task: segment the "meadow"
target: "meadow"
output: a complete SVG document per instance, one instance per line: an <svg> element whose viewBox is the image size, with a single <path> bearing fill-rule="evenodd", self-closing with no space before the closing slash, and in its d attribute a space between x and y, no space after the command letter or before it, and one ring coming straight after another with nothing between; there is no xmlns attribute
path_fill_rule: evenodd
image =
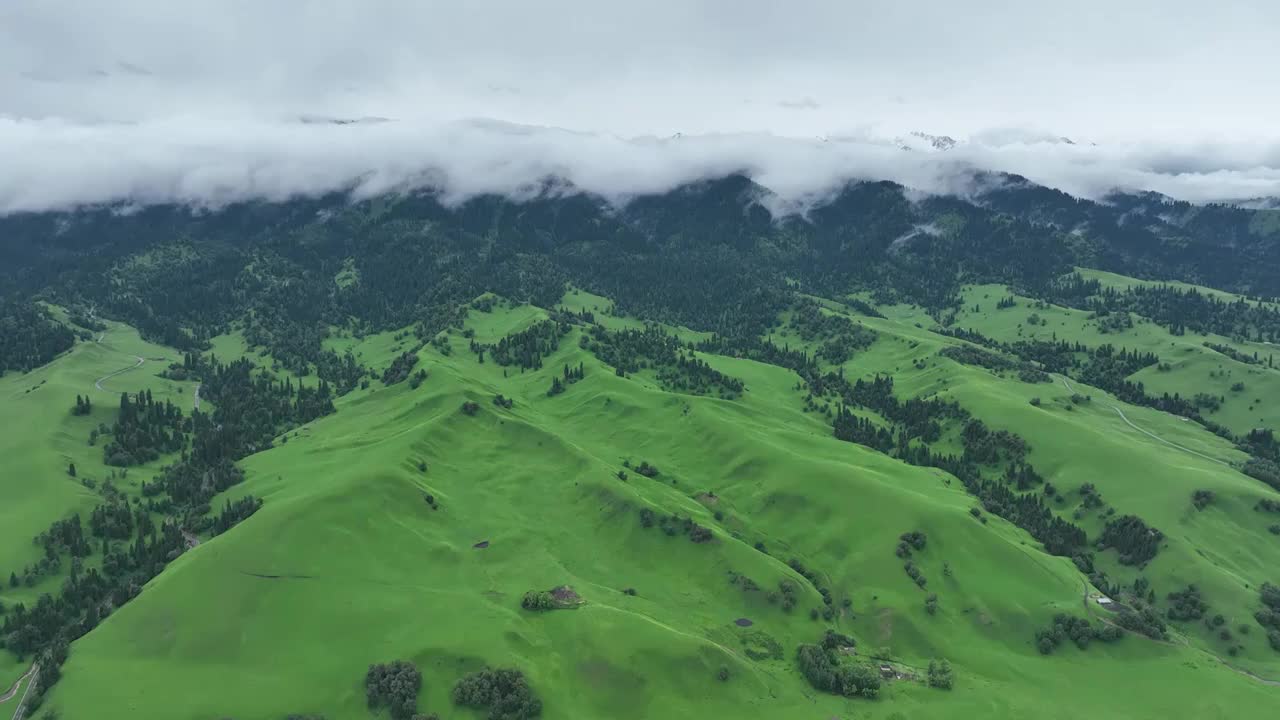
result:
<svg viewBox="0 0 1280 720"><path fill-rule="evenodd" d="M242 463L248 478L212 503L252 494L265 500L257 514L179 557L139 595L76 644L46 704L66 718L283 718L292 712L368 718L362 681L369 664L406 658L423 672L419 709L449 718L483 717L450 704L449 689L463 673L488 665L520 668L543 700L547 718L757 717L780 718L1232 718L1269 716L1280 704L1280 690L1244 673L1280 680L1280 659L1256 625L1235 658L1203 623L1172 623L1166 642L1130 635L1116 643L1038 653L1034 635L1060 611L1103 621L1087 579L1069 559L1049 555L1026 532L988 512L950 475L833 438L829 417L807 409L794 372L750 360L698 352L698 357L747 386L736 401L670 392L650 369L623 377L580 345L576 326L537 371L480 362L468 343L490 343L548 317L547 309L499 300L417 354L428 375L420 387L376 381L339 399L336 413L294 429ZM1234 469L1245 457L1227 441L1171 415L1119 401L1093 387L1082 404L1061 378L1035 384L938 355L961 341L932 332L933 321L916 308L887 306L879 319L824 299L824 313L847 316L879 336L839 368L850 378L891 374L898 396L953 398L994 429L1012 429L1029 441L1031 461L1062 494L1054 509L1096 536L1106 522L1101 509L1084 509L1079 487L1091 482L1115 513L1139 515L1166 535L1157 557L1140 570L1119 564L1113 552L1098 552L1097 564L1115 579L1146 578L1162 595L1194 582L1231 627L1251 622L1261 581L1280 581L1280 546L1253 505L1276 492ZM29 539L55 519L93 508L97 495L79 480L110 472L85 437L98 422L109 422L119 392L146 389L188 407L195 386L154 376L177 352L145 342L129 327L112 322L102 342L84 342L43 369L0 377L0 414L8 428L0 517L0 571L39 557ZM1009 291L1001 286L972 286L955 324L1004 340L1047 335L1149 349L1175 361L1174 369L1146 382L1191 390L1217 367L1199 337L1174 338L1148 322L1118 334L1101 332L1079 311L1055 307L994 307ZM908 676L888 682L877 700L839 698L812 690L795 668L796 645L817 641L828 626L857 638L857 657ZM412 335L399 331L358 337L337 331L326 346L379 370L413 345ZM611 301L578 289L559 303L614 329L644 327L640 321L607 313ZM519 605L524 592L568 585L585 601L575 609L531 614ZM708 543L644 526L640 511L686 516L713 533ZM913 560L928 579L927 592L908 577L894 547L911 530L928 536ZM1280 385L1227 364L1265 401L1257 417L1272 424ZM958 674L953 691L926 687L922 669L937 657L949 659ZM214 339L214 353L270 365L234 333ZM547 396L552 376L581 363L586 376L559 395ZM49 577L34 587L0 591L4 602L29 602L61 581ZM1242 428L1255 411L1230 398L1219 421ZM22 674L26 664L0 651L0 686ZM784 580L797 588L796 607L786 611L774 592ZM90 417L71 416L75 395L94 391ZM155 472L161 461L129 471L125 492ZM819 586L833 594L833 620L811 618L824 605ZM1212 489L1214 504L1196 511L1190 496ZM799 349L807 344L783 328L773 339ZM145 362L94 387L95 380L129 366L140 356ZM659 468L653 478L632 470L643 461ZM938 595L937 613L925 611L928 593ZM687 341L707 336L673 327ZM759 589L731 582L744 575Z"/></svg>

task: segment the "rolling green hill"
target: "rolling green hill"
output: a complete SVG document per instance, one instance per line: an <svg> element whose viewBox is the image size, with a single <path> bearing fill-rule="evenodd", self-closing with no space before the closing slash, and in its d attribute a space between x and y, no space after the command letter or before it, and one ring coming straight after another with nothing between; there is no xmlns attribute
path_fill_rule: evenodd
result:
<svg viewBox="0 0 1280 720"><path fill-rule="evenodd" d="M365 696L370 666L404 659L421 672L421 691L406 707L452 719L490 716L461 702L455 684L483 667L519 669L547 718L1232 718L1269 716L1280 703L1280 622L1265 608L1280 574L1280 478L1275 477L1280 377L1268 354L1280 322L1272 300L1199 286L1099 272L1068 263L1124 240L1104 233L1075 246L1039 223L1053 206L1008 196L1003 212L940 198L912 206L887 183L850 188L802 228L742 211L742 179L634 203L619 225L583 198L510 205L491 198L453 209L418 198L372 200L315 221L318 202L239 208L191 221L155 208L147 221L90 218L106 249L81 259L109 282L51 252L26 275L0 275L0 299L25 307L0 385L5 471L0 477L0 690L36 664L35 717L180 720L397 717ZM1036 246L1054 254L1044 267L999 258ZM933 218L949 228L902 239L903 222ZM250 244L235 233L242 227L271 227ZM955 673L946 683L929 666L945 659ZM74 256L73 232L56 241ZM879 252L864 268L849 257Z"/></svg>
<svg viewBox="0 0 1280 720"><path fill-rule="evenodd" d="M577 345L578 328L545 360L546 370L515 373L469 354L461 332L449 335L449 356L430 344L419 353L429 374L420 387L374 385L344 397L336 414L301 427L244 463L248 479L226 495L262 497L265 507L234 530L185 553L142 593L78 643L47 703L69 717L282 717L292 711L363 717L362 672L372 662L407 657L424 671L421 709L451 712L447 691L462 673L487 664L520 666L545 700L547 717L631 717L754 714L770 716L1067 717L1083 712L1157 718L1190 709L1205 717L1263 713L1277 692L1226 667L1224 650L1192 622L1161 643L1133 635L1116 644L1040 656L1033 635L1058 612L1105 617L1085 596L1089 584L1069 560L1046 555L1026 533L993 516L981 524L968 511L978 503L950 478L832 438L825 419L805 411L793 372L749 360L706 355L716 369L742 379L748 389L737 402L669 392L645 371L624 379ZM858 318L881 334L872 346L843 365L849 376L893 372L905 396L943 391L997 426L1015 427L1032 445L1032 461L1064 490L1092 480L1108 502L1165 530L1169 544L1143 574L1161 591L1193 582L1238 625L1257 601L1247 586L1277 564L1280 545L1250 546L1259 529L1251 505L1265 488L1230 468L1175 450L1126 427L1096 390L1091 405L1069 413L1064 386L1002 378L936 355L954 341L901 321ZM958 670L957 687L946 693L907 679L888 682L879 700L843 700L811 691L794 669L794 649L830 625L857 638L860 656L886 649L901 671L918 673L932 658L948 658ZM1240 459L1230 445L1161 413L1125 405L1125 413L1143 428L1229 462ZM469 314L463 330L485 343L528 327L546 313L519 305ZM915 529L929 537L918 561L941 608L932 616L893 552L899 535ZM715 534L707 544L641 527L642 508L692 517ZM586 603L577 609L534 615L518 605L525 590L571 585ZM813 570L844 607L831 622L809 619L822 597L786 563L794 558ZM1259 632L1232 663L1263 675L1280 670ZM393 358L390 337L338 342L374 364ZM545 394L555 368L582 362L586 377L555 398ZM801 589L797 607L788 613L767 595L783 579ZM1191 509L1190 492L1203 486L1218 496L1203 514ZM642 459L662 470L655 478L616 472ZM102 347L82 342L62 363L88 362ZM750 577L762 590L744 591L729 582L732 572ZM1072 698L1060 711L1044 708L1044 697ZM498 393L515 400L510 410L491 402Z"/></svg>

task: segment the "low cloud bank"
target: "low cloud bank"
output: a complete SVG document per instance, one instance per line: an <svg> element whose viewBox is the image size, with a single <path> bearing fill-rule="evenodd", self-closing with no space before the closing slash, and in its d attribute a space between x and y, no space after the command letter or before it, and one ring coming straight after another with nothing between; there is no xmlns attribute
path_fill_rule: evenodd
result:
<svg viewBox="0 0 1280 720"><path fill-rule="evenodd" d="M279 121L199 116L116 124L0 118L0 213L64 209L101 203L184 203L213 207L250 198L272 201L349 189L356 197L426 188L438 189L452 202L487 192L525 198L553 177L620 203L634 195L661 192L686 183L742 171L775 193L777 209L802 210L851 180L891 180L925 193L966 195L981 191L974 179L978 171L1012 172L1079 197L1100 198L1115 190L1148 190L1195 202L1239 201L1280 196L1280 147L1189 142L1179 145L1092 143L1021 130L985 130L942 150L918 137L877 136L872 133L828 138L807 138L762 134L717 134L662 137L624 137L482 120L434 124L370 118L349 123L322 118Z"/></svg>

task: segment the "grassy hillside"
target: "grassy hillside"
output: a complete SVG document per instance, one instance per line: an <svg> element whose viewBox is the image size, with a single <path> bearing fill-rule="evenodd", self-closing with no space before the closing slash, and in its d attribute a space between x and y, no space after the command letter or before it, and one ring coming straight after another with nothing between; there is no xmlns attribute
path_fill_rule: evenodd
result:
<svg viewBox="0 0 1280 720"><path fill-rule="evenodd" d="M478 362L467 343L495 341L546 316L542 309L499 302L488 312L470 311L464 330L417 351L430 376L418 387L373 383L342 398L336 414L301 427L243 463L249 479L225 492L227 500L256 494L265 506L234 529L181 556L139 595L77 644L46 704L69 718L276 718L309 711L340 719L368 717L361 681L368 664L402 658L417 663L425 678L418 708L452 718L482 717L451 706L448 689L463 673L487 665L520 667L545 702L545 718L650 717L890 718L1261 717L1280 702L1280 693L1224 665L1225 649L1200 623L1174 624L1165 643L1138 637L1040 656L1034 636L1058 611L1103 619L1087 580L1069 559L1047 555L1027 533L988 513L982 523L969 512L979 504L954 478L832 437L829 418L806 409L793 372L749 360L699 354L715 368L746 383L737 401L668 392L651 369L623 377L578 346L582 328L574 329L537 371ZM1229 443L1170 415L1117 402L1093 388L1089 404L1076 405L1063 383L1025 383L937 355L958 341L931 332L928 317L901 307L889 320L852 315L880 336L842 366L849 378L892 373L899 396L951 396L994 428L1014 429L1031 444L1031 461L1065 496L1058 512L1071 518L1082 482L1092 482L1116 512L1137 514L1167 536L1156 558L1139 572L1099 551L1097 564L1117 580L1145 576L1162 595L1193 581L1233 626L1250 621L1258 586L1280 563L1280 547L1251 507L1270 490L1227 465L1242 458ZM954 691L930 689L918 679L888 681L878 700L848 700L813 691L795 669L796 645L816 641L828 626L857 638L859 656L887 655L901 673L919 675L933 658L949 658L958 672ZM76 387L93 384L95 346L86 344L39 372L62 378L69 396L41 428L68 424ZM378 370L413 345L395 333L326 340ZM995 288L973 288L972 295L990 294L992 308L957 320L994 337L1018 331L1017 308L995 312ZM1270 677L1280 676L1280 663L1256 625L1233 664ZM576 609L533 613L519 607L524 592L570 585L585 603ZM705 544L640 523L641 509L689 517L714 533ZM93 503L57 461L48 473L83 503L42 495L49 519ZM900 535L911 530L928 536L913 560L928 579L927 592L914 584L894 551ZM787 565L797 559L834 596L832 621L809 618L824 605L815 586ZM586 377L553 398L546 391L562 366L583 363ZM767 597L784 580L797 587L797 606L789 612ZM562 303L574 311L608 307L608 299L572 292ZM10 447L46 465L62 445ZM1052 308L1038 312L1086 334L1088 321ZM1115 408L1144 430L1222 462L1176 449L1127 425ZM1190 504L1195 489L1213 489L1217 500L1202 512ZM1092 539L1104 524L1096 508L1078 518ZM596 311L597 320L617 329L643 324ZM661 471L653 478L624 469L643 460ZM774 339L799 348L807 343L784 328ZM731 573L748 576L761 590L743 591ZM236 352L233 336L214 343L221 353ZM938 613L925 612L927 593L937 593ZM13 533L20 545L44 526ZM510 410L493 404L498 393L515 401ZM70 431L65 453L84 436ZM139 373L129 383L161 382ZM61 365L86 364L78 375Z"/></svg>
<svg viewBox="0 0 1280 720"><path fill-rule="evenodd" d="M114 421L121 391L150 390L157 400L168 399L189 409L195 383L169 381L155 375L180 355L175 350L144 341L132 327L107 321L104 330L95 331L56 360L27 374L9 373L0 377L0 422L7 430L0 435L0 453L5 459L0 481L0 581L37 563L44 553L31 540L55 521L78 512L84 519L100 498L93 488L119 471L103 464L102 441L92 447L87 439L94 428ZM33 603L41 593L56 592L68 570L65 563L59 572L42 576L33 586L10 587L6 581L0 596L6 604ZM127 494L136 494L139 483L151 478L160 462L129 469L128 477L116 477L114 483ZM10 653L0 653L0 686L17 678L25 668ZM88 415L72 415L77 395L89 397L93 409ZM75 464L76 477L69 476L69 464ZM55 308L56 315L66 322L66 316Z"/></svg>
<svg viewBox="0 0 1280 720"><path fill-rule="evenodd" d="M1138 571L1118 565L1113 553L1099 553L1100 563L1115 578L1144 577L1163 594L1195 583L1205 595L1214 613L1222 612L1232 628L1250 623L1257 606L1257 587L1280 562L1280 545L1266 528L1276 520L1254 510L1259 499L1276 497L1271 489L1231 467L1247 457L1228 442L1179 417L1116 400L1105 392L1058 378L1051 383L1021 383L981 369L934 357L920 370L913 365L952 341L896 321L861 317L861 321L886 333L900 333L905 342L881 341L848 365L848 372L893 372L899 390L910 395L938 393L955 398L993 427L1016 431L1032 445L1030 460L1064 496L1054 509L1073 518L1094 537L1103 529L1105 508L1085 509L1078 489L1085 483L1096 485L1105 503L1119 515L1136 514L1167 536L1156 559ZM1280 676L1280 660L1254 626L1244 641L1245 650L1231 661L1271 677ZM976 327L995 337L1017 335L1016 319L1025 308L993 309L985 314L963 314L957 324ZM1201 624L1190 623L1180 628L1194 645L1225 657L1227 643ZM1197 511L1190 498L1197 489L1215 493L1214 505ZM1073 311L1053 307L1036 309L1043 317L1069 317ZM1116 344L1141 341L1141 331L1106 339ZM969 297L1003 297L990 288L972 288ZM1077 392L1090 394L1092 401L1078 405L1070 399Z"/></svg>
<svg viewBox="0 0 1280 720"><path fill-rule="evenodd" d="M1133 327L1121 330L1109 329L1089 312L1041 302L1014 293L1002 285L979 285L966 287L954 326L972 329L999 340L1050 339L1080 342L1090 347L1107 344L1155 353L1167 367L1147 367L1130 378L1145 384L1150 393L1178 393L1187 398L1203 392L1221 398L1221 408L1208 410L1203 414L1240 434L1263 426L1280 432L1280 403L1273 401L1280 396L1280 364L1269 368L1265 362L1274 354L1280 362L1280 348L1266 344L1236 340L1219 335L1189 332L1179 336L1139 316L1132 316ZM1225 346L1252 358L1256 353L1262 364L1247 364L1209 347L1205 343ZM1015 306L999 309L998 302L1013 297ZM1110 274L1092 272L1118 287Z"/></svg>

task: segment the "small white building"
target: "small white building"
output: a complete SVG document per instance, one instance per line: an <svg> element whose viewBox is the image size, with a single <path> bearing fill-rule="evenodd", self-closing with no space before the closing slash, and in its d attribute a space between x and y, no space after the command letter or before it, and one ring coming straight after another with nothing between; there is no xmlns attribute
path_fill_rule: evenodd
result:
<svg viewBox="0 0 1280 720"><path fill-rule="evenodd" d="M1102 606L1107 606L1113 604L1114 601L1108 597L1104 596L1099 596L1096 600L1097 603Z"/></svg>

